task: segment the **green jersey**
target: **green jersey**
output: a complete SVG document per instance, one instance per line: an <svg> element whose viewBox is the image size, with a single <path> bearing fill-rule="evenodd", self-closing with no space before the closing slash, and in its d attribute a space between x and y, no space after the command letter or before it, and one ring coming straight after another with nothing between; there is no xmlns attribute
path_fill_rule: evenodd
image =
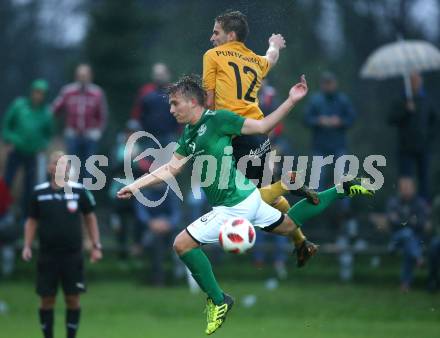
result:
<svg viewBox="0 0 440 338"><path fill-rule="evenodd" d="M199 121L194 125L187 124L178 142L176 153L186 157L192 155L192 160L195 165L193 169L193 174L199 175L201 182L213 182L206 187L202 187L211 206L233 206L239 203L249 196L256 188L254 184L246 178L240 171L236 169L235 161L232 155L232 146L231 142L234 135L241 135L241 130L245 120L243 117L227 110L220 110L216 111L206 110L202 115ZM241 190L236 184L238 182L243 185Z"/></svg>

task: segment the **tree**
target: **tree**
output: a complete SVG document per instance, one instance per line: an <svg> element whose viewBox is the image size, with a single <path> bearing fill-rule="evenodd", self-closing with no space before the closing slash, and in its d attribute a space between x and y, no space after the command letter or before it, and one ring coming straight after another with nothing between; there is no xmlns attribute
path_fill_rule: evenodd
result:
<svg viewBox="0 0 440 338"><path fill-rule="evenodd" d="M3 113L7 104L17 95L27 95L31 79L39 75L39 65L41 58L41 54L42 46L39 40L38 31L39 33L38 10L39 5L36 0L30 1L24 4L15 4L10 0L0 2L0 21L5 29L0 29L0 40L2 53L0 53L0 63L5 66L0 68L0 78L7 84L2 91L0 103L1 113Z"/></svg>
<svg viewBox="0 0 440 338"><path fill-rule="evenodd" d="M85 57L94 70L95 82L102 86L106 93L109 101L110 119L114 126L119 127L126 121L137 90L142 81L142 76L145 64L146 56L143 40L143 33L152 21L143 14L144 10L136 0L126 0L123 5L117 0L100 1L91 11L90 18L90 24L85 43Z"/></svg>

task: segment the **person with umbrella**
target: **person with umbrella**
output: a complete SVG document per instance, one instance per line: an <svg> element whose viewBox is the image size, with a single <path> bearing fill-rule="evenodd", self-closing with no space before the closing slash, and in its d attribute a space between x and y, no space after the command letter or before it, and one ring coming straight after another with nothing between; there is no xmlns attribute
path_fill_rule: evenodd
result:
<svg viewBox="0 0 440 338"><path fill-rule="evenodd" d="M381 80L396 77L403 77L405 88L405 96L395 103L387 121L398 128L398 146L399 172L401 176L414 176L414 167L418 168L419 191L421 196L429 200L429 160L431 152L431 146L437 121L437 116L423 87L421 72L440 70L440 51L429 42L421 40L405 40L399 37L398 41L381 46L370 55L362 67L360 73L361 78Z"/></svg>
<svg viewBox="0 0 440 338"><path fill-rule="evenodd" d="M431 154L433 140L435 135L438 118L437 114L423 86L423 79L419 72L413 72L410 76L412 98L402 97L393 104L391 111L388 117L389 124L397 127L397 143L398 165L399 175L402 177L408 176L413 177L417 176L418 180L419 193L427 202L429 199L429 165ZM417 175L414 174L417 167Z"/></svg>

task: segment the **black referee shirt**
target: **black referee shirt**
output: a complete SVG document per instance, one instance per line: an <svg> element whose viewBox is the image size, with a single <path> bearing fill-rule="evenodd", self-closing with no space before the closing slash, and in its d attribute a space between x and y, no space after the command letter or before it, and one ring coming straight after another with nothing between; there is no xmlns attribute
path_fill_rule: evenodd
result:
<svg viewBox="0 0 440 338"><path fill-rule="evenodd" d="M55 254L80 252L82 248L83 239L81 214L87 214L93 211L95 206L95 201L91 193L81 184L73 182L68 182L68 187L72 190L62 188L58 189L53 189L49 181L36 186L31 199L29 217L36 219L38 223L37 232L39 239L40 252L43 254Z"/></svg>

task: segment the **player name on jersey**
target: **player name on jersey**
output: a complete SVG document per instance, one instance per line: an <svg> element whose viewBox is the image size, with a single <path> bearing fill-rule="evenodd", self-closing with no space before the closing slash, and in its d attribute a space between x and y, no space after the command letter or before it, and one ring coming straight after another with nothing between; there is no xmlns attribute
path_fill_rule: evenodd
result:
<svg viewBox="0 0 440 338"><path fill-rule="evenodd" d="M216 52L217 56L224 56L226 57L231 56L236 57L242 60L260 65L260 61L258 58L252 57L248 57L236 51L224 50L217 50Z"/></svg>

